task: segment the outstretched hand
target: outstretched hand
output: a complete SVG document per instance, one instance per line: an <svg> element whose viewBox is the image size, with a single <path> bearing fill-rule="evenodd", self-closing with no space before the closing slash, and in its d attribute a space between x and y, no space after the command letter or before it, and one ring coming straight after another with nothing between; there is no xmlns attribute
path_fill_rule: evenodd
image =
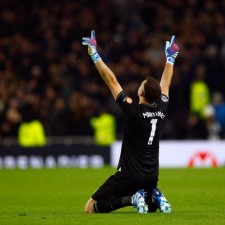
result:
<svg viewBox="0 0 225 225"><path fill-rule="evenodd" d="M95 63L101 60L101 58L97 52L97 44L95 34L95 30L92 30L91 33L91 37L83 37L82 40L82 44L88 46L88 53L91 57L94 63Z"/></svg>
<svg viewBox="0 0 225 225"><path fill-rule="evenodd" d="M166 41L165 51L167 62L167 63L174 64L175 62L175 60L179 52L179 48L176 42L176 38L175 35L173 35L170 42L168 41Z"/></svg>
<svg viewBox="0 0 225 225"><path fill-rule="evenodd" d="M92 30L91 33L91 37L83 37L82 39L82 43L83 45L87 45L88 47L88 51L89 55L94 55L97 51L97 44L95 34L95 30Z"/></svg>

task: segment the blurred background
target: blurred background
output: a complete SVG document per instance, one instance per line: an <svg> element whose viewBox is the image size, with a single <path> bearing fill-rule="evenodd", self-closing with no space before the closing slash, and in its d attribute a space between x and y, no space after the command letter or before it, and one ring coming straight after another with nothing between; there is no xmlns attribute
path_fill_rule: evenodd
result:
<svg viewBox="0 0 225 225"><path fill-rule="evenodd" d="M0 5L0 138L3 143L5 139L18 140L21 146L43 146L55 137L78 137L85 140L93 140L100 145L110 145L113 141L122 139L124 117L97 71L87 52L87 48L81 45L82 36L89 36L92 29L96 30L98 52L106 63L113 71L126 92L136 100L137 90L142 80L151 75L159 81L165 64L164 46L166 40L170 40L171 36L176 34L180 52L176 61L173 80L170 91L170 105L162 140L184 140L203 139L214 140L225 139L225 105L224 101L225 89L225 0L164 0L160 1L142 0L89 0L76 1L72 0L22 0L1 0Z"/></svg>

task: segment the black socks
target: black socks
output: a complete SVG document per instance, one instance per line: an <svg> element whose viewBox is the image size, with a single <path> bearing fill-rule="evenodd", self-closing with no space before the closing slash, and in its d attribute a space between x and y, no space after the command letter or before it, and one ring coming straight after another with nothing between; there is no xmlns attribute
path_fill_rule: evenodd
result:
<svg viewBox="0 0 225 225"><path fill-rule="evenodd" d="M106 200L100 200L94 204L94 209L96 213L107 213L116 210L125 206L131 206L131 198L130 196L126 196L126 197L112 199Z"/></svg>

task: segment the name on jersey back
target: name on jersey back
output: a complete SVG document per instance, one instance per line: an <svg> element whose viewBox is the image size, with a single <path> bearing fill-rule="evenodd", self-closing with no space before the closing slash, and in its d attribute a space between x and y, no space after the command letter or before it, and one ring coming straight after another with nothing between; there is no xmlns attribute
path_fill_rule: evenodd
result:
<svg viewBox="0 0 225 225"><path fill-rule="evenodd" d="M166 118L164 117L166 116L162 113L164 112L158 111L156 112L147 112L143 113L143 117L145 118L156 117L160 117L162 119Z"/></svg>

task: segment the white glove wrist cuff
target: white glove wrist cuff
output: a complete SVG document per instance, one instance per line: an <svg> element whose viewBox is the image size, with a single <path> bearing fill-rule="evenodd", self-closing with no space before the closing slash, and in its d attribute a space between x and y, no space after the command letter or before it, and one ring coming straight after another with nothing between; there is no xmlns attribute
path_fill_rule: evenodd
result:
<svg viewBox="0 0 225 225"><path fill-rule="evenodd" d="M174 65L175 61L175 59L173 58L169 58L171 57L167 58L167 63L169 63L173 65Z"/></svg>
<svg viewBox="0 0 225 225"><path fill-rule="evenodd" d="M95 63L101 60L101 58L97 52L96 52L92 55L91 56L91 57L94 63Z"/></svg>

